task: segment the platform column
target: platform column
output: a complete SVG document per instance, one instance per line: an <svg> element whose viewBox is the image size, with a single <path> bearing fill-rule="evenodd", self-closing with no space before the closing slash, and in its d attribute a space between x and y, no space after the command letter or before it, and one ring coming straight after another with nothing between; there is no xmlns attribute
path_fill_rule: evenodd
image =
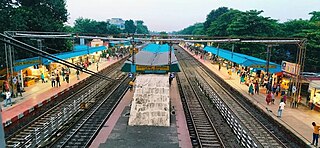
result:
<svg viewBox="0 0 320 148"><path fill-rule="evenodd" d="M0 124L1 122L0 129L0 146L1 148L5 148L6 146L5 142L5 138L3 125L2 122L3 124L2 119L2 109L0 105L0 112L1 110L0 117Z"/></svg>
<svg viewBox="0 0 320 148"><path fill-rule="evenodd" d="M172 53L171 55L172 49L172 43L170 41L169 46L169 57L168 64L171 65L171 57Z"/></svg>

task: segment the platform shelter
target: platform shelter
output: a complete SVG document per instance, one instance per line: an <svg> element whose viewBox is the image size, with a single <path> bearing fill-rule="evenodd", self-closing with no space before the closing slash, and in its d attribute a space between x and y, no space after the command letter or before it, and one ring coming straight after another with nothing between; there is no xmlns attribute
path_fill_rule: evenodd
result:
<svg viewBox="0 0 320 148"><path fill-rule="evenodd" d="M254 57L247 55L234 52L227 50L222 49L209 46L208 46L204 48L204 50L220 57L227 60L235 63L241 65L253 68L257 70L265 70L267 61ZM278 64L271 62L269 62L269 72L274 73L281 72L281 66Z"/></svg>
<svg viewBox="0 0 320 148"><path fill-rule="evenodd" d="M157 44L148 44L135 55L135 64L132 64L132 57L127 60L121 70L124 72L141 73L159 73L176 72L180 72L180 67L179 69L178 61L174 53L172 48L171 53L171 63L169 63L169 52L170 46L167 44L161 44L163 45Z"/></svg>

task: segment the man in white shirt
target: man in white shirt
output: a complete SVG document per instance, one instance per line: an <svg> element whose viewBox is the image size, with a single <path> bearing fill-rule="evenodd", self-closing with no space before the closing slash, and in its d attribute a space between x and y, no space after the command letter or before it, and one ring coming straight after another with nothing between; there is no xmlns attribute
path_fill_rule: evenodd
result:
<svg viewBox="0 0 320 148"><path fill-rule="evenodd" d="M11 93L12 92L9 91L5 92L6 99L5 102L4 107L5 105L5 107L10 104L11 107L12 103L11 98ZM9 104L8 103L9 101Z"/></svg>
<svg viewBox="0 0 320 148"><path fill-rule="evenodd" d="M284 111L285 104L283 100L281 99L279 106L278 113L278 117L281 118L282 114L283 109Z"/></svg>

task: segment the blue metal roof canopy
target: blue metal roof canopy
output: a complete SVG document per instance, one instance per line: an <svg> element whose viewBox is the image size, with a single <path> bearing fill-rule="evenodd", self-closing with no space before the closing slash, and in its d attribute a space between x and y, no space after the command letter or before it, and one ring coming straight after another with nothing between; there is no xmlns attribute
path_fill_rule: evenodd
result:
<svg viewBox="0 0 320 148"><path fill-rule="evenodd" d="M146 46L139 52L135 55L135 63L136 64L132 65L132 57L127 61L126 61L121 70L121 71L126 72L131 72L136 73L134 72L149 73L157 73L176 72L180 72L180 70L178 62L173 51L171 50L172 54L171 55L171 64L168 64L169 55L168 53L170 48L168 44L158 45L160 44L149 44Z"/></svg>
<svg viewBox="0 0 320 148"><path fill-rule="evenodd" d="M222 49L209 46L208 46L204 48L205 51L210 52L223 58L238 64L241 65L245 66L252 67L258 70L265 70L266 65L266 61L261 59L243 54L237 53ZM278 64L271 62L270 62L269 70L272 74L273 73L281 72L281 66Z"/></svg>
<svg viewBox="0 0 320 148"><path fill-rule="evenodd" d="M85 55L89 53L89 54L107 49L105 46L94 47L82 46L76 46L74 51L66 52L55 54L53 55L55 56L62 59L68 59L74 57ZM34 65L40 64L40 60L39 57L34 57L32 58L23 59L19 60L16 60L14 64L14 71L18 71ZM47 65L54 61L45 58L42 58L42 64Z"/></svg>
<svg viewBox="0 0 320 148"><path fill-rule="evenodd" d="M150 44L149 44L142 49L141 51L153 52L155 53L164 52L168 52L170 47L168 46L170 45L166 44L161 45L152 43Z"/></svg>

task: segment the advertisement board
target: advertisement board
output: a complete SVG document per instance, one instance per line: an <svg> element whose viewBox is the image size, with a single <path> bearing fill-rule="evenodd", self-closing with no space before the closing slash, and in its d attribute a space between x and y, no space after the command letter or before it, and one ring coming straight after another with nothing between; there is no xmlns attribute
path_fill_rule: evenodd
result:
<svg viewBox="0 0 320 148"><path fill-rule="evenodd" d="M169 66L151 66L137 65L136 68L137 71L169 71Z"/></svg>
<svg viewBox="0 0 320 148"><path fill-rule="evenodd" d="M290 74L296 75L300 70L300 65L293 63L285 61L282 61L281 68L282 71Z"/></svg>

